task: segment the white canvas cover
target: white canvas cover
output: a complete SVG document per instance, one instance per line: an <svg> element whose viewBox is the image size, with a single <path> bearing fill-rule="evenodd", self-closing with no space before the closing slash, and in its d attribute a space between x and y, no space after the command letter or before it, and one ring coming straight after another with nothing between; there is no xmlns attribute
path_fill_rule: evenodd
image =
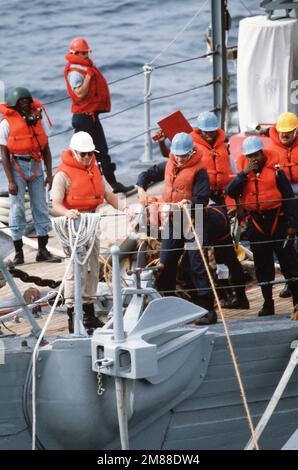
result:
<svg viewBox="0 0 298 470"><path fill-rule="evenodd" d="M238 43L237 85L238 99L239 123L241 132L252 127L255 123L274 123L281 112L287 111L298 112L298 19L284 19L272 21L263 16L248 17L240 21Z"/></svg>

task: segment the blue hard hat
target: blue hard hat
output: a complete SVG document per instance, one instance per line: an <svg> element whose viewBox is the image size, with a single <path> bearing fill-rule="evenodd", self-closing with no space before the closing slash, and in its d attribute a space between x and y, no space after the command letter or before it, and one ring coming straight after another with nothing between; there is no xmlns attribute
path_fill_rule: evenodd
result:
<svg viewBox="0 0 298 470"><path fill-rule="evenodd" d="M193 140L190 134L188 134L183 132L181 133L177 133L174 137L171 144L171 152L175 155L179 156L180 155L185 155L192 151L194 146Z"/></svg>
<svg viewBox="0 0 298 470"><path fill-rule="evenodd" d="M244 154L247 155L255 153L263 149L264 146L262 141L261 138L253 136L247 138L243 141L242 148Z"/></svg>
<svg viewBox="0 0 298 470"><path fill-rule="evenodd" d="M199 114L197 121L198 128L203 131L209 132L217 130L219 127L219 123L217 117L214 113L205 111Z"/></svg>

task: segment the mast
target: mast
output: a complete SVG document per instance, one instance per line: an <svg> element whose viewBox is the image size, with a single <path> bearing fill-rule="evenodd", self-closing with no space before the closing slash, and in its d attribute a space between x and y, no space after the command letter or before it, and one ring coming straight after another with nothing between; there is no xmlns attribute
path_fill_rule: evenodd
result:
<svg viewBox="0 0 298 470"><path fill-rule="evenodd" d="M225 33L228 28L227 19L230 18L227 8L227 0L211 0L211 18L212 38L213 52L214 50L213 61L213 107L219 121L221 127L224 128L225 124L225 120L227 103L227 67L226 44L226 37Z"/></svg>

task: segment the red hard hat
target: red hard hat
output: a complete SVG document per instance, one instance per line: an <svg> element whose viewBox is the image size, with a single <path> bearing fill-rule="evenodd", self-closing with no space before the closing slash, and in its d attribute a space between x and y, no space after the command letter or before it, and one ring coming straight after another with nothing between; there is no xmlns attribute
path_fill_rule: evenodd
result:
<svg viewBox="0 0 298 470"><path fill-rule="evenodd" d="M71 43L70 42L69 50L71 53L80 52L91 52L91 50L86 40L82 38L78 37L78 38L73 39Z"/></svg>

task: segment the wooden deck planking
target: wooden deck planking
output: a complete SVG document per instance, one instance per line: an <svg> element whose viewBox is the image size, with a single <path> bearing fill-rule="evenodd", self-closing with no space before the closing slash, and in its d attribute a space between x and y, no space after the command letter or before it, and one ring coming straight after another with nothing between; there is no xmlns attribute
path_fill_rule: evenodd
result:
<svg viewBox="0 0 298 470"><path fill-rule="evenodd" d="M103 215L101 226L101 248L102 252L112 245L115 240L123 240L127 235L128 226L126 225L124 216L109 205L103 204L101 211ZM24 249L26 264L17 267L31 275L54 280L62 280L67 264L67 257L60 263L55 263L35 262L36 250L30 246L24 245ZM260 288L254 284L250 284L247 288L247 293L250 303L250 310L244 310L223 309L224 317L229 320L251 318L256 316L262 305L263 300ZM283 287L283 283L275 286L273 290L275 302L275 310L277 315L290 314L292 310L292 299L283 299L278 296ZM67 316L57 312L53 317L48 334L60 333L67 330ZM28 335L30 330L25 319L21 318L21 323L7 322L7 325L14 330L17 334ZM7 301L14 298L8 285L7 285L0 290L1 301ZM49 249L54 248L62 251L59 241L51 231L49 243ZM159 196L161 193L162 184L157 184L148 189L149 196ZM20 289L22 293L32 285L31 283L23 283L20 279L15 279L16 283ZM127 198L127 204L133 204L137 203L137 194L135 193ZM50 288L36 286L42 294L49 292ZM115 231L115 224L110 222L120 220L119 227ZM37 321L42 325L45 323L45 317ZM119 217L112 217L118 212ZM7 259L12 258L11 254Z"/></svg>

